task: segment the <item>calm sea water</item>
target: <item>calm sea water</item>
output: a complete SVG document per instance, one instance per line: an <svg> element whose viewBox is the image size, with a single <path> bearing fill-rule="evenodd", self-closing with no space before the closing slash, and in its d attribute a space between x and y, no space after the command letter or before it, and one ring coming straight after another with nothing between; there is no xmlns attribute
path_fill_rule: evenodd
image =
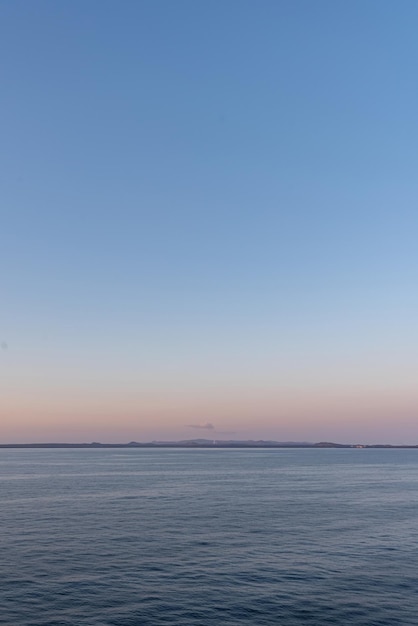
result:
<svg viewBox="0 0 418 626"><path fill-rule="evenodd" d="M389 625L418 625L418 450L105 450L0 450L0 623L10 626L74 626L247 625Z"/></svg>

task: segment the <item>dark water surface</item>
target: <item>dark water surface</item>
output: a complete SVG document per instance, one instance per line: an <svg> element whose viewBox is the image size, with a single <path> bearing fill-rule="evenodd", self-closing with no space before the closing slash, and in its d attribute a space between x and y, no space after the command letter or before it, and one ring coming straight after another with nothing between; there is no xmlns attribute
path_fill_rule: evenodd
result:
<svg viewBox="0 0 418 626"><path fill-rule="evenodd" d="M11 626L74 626L247 625L414 625L418 625L418 450L73 450L4 450L0 450L0 624Z"/></svg>

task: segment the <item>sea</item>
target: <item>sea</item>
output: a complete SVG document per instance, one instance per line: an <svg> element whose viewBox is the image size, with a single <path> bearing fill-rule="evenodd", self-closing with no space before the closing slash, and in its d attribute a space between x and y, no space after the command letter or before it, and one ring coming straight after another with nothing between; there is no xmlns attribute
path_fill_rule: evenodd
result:
<svg viewBox="0 0 418 626"><path fill-rule="evenodd" d="M418 450L401 449L126 449L0 449L0 624L10 626L210 626L229 625L328 626L418 626Z"/></svg>

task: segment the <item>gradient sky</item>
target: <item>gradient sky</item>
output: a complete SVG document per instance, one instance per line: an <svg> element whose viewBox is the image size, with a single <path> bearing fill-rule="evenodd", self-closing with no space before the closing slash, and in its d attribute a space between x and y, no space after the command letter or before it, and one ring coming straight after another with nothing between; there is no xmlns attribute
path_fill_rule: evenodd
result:
<svg viewBox="0 0 418 626"><path fill-rule="evenodd" d="M0 148L0 441L122 441L202 437L318 441L418 443L418 38L418 3L414 0L250 0L203 1L5 0L0 1Z"/></svg>

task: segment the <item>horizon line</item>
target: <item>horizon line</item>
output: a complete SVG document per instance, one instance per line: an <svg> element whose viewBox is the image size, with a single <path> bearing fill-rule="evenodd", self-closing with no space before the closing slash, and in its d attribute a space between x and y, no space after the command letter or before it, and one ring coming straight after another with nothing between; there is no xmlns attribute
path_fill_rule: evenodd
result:
<svg viewBox="0 0 418 626"><path fill-rule="evenodd" d="M91 442L24 442L0 443L0 448L141 448L145 447L160 448L164 447L179 448L266 448L357 448L418 448L418 444L403 444L375 443L371 444L361 443L344 443L323 441L319 442L278 441L272 440L235 440L209 439L197 438L192 439L173 441L159 441L139 442L135 441L125 442L111 442L103 443L95 441Z"/></svg>

